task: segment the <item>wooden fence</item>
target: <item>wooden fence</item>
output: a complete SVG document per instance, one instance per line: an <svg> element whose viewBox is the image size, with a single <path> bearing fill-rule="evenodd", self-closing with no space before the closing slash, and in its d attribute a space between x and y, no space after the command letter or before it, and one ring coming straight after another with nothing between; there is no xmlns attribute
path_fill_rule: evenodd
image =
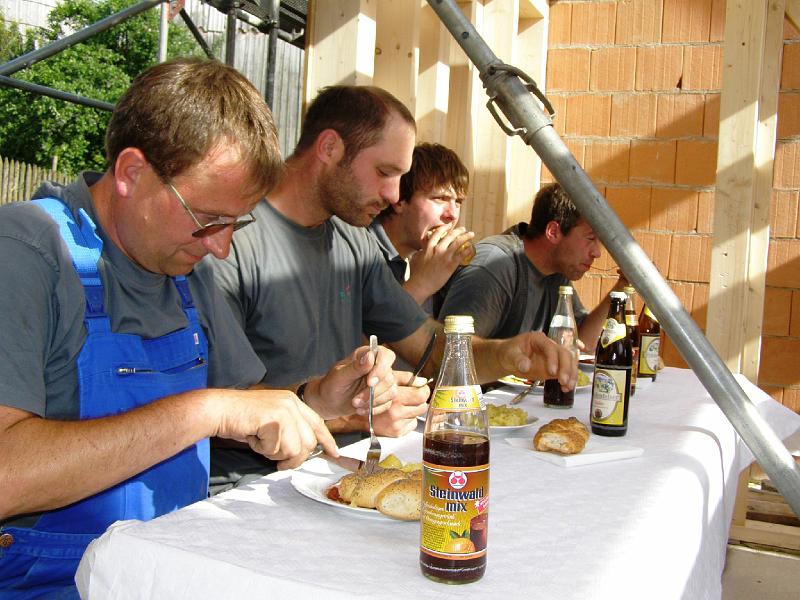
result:
<svg viewBox="0 0 800 600"><path fill-rule="evenodd" d="M22 200L29 199L43 181L53 181L61 183L69 183L73 178L56 171L22 163L18 161L0 157L0 204Z"/></svg>

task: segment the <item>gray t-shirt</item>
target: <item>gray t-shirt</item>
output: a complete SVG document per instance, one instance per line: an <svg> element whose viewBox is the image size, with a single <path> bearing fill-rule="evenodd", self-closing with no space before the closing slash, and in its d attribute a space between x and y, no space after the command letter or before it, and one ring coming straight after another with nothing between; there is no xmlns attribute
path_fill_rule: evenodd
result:
<svg viewBox="0 0 800 600"><path fill-rule="evenodd" d="M476 334L485 338L496 338L501 331L508 337L528 331L547 331L558 301L558 288L562 285L571 285L570 281L560 273L544 276L525 255L519 224L502 234L486 238L476 245L476 255L470 264L455 273L445 288L441 308L437 314L441 321L446 315L465 314L474 316ZM588 314L577 294L573 292L573 307L576 321L579 325ZM520 295L517 289L517 281L524 281L527 289ZM514 310L513 302L525 302L524 310ZM523 270L521 279L518 269L521 264ZM506 323L506 319L513 319L514 323Z"/></svg>
<svg viewBox="0 0 800 600"><path fill-rule="evenodd" d="M236 234L233 249L228 259L214 264L215 275L256 352L267 368L265 382L274 386L285 386L322 373L362 344L363 334L375 334L381 343L404 339L419 328L426 317L412 297L401 288L388 268L374 240L365 228L353 227L334 217L315 227L303 227L284 217L265 199L255 209L256 223Z"/></svg>
<svg viewBox="0 0 800 600"><path fill-rule="evenodd" d="M49 418L74 420L80 414L76 362L86 336L84 321L85 295L70 255L54 221L38 207L30 203L21 202L0 206L0 281L4 281L0 304L0 403ZM106 312L110 315L112 330L152 339L187 326L178 291L170 278L141 269L111 242L96 219L88 186L99 180L100 173L85 173L69 186L45 185L36 192L35 197L58 197L65 201L75 215L80 207L90 215L104 244L98 270L103 281ZM215 286L208 265L199 265L187 278L209 346L209 387L243 387L258 383L264 371Z"/></svg>

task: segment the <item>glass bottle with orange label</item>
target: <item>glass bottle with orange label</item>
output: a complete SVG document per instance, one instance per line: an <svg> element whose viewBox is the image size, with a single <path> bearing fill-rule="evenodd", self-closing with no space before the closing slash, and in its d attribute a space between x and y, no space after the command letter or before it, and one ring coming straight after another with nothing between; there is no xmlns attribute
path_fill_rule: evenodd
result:
<svg viewBox="0 0 800 600"><path fill-rule="evenodd" d="M625 320L627 332L631 342L632 352L631 391L629 395L634 396L636 392L636 387L639 357L639 333L638 316L635 299L636 291L632 286L625 286L623 289L627 296L625 308Z"/></svg>
<svg viewBox="0 0 800 600"><path fill-rule="evenodd" d="M632 349L625 322L625 313L626 293L611 291L611 303L606 321L597 346L592 391L590 415L592 433L607 436L624 436L627 430L628 410L629 406L632 363Z"/></svg>
<svg viewBox="0 0 800 600"><path fill-rule="evenodd" d="M423 479L420 544L420 564L423 574L433 580L446 583L467 583L481 579L486 569L489 489L489 442L488 423L480 387L477 383L472 352L471 337L475 330L472 316L446 316L445 323L446 344L441 368L432 397L423 436Z"/></svg>

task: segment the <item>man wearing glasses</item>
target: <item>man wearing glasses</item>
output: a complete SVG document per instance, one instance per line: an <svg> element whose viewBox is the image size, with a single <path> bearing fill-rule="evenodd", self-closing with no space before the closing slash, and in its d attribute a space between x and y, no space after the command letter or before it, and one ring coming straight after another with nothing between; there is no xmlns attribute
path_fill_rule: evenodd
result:
<svg viewBox="0 0 800 600"><path fill-rule="evenodd" d="M367 396L362 380L375 387L379 410L386 410L392 397L391 350L381 351L376 364L365 349L358 349L316 381L302 403L290 390L245 389L261 382L265 371L215 287L208 266L198 264L205 255L226 258L234 231L254 222L250 212L281 175L283 167L271 114L256 89L232 68L212 61L179 60L155 66L139 76L117 105L107 131L106 152L109 168L105 173L84 173L71 186L43 185L34 201L0 206L0 314L0 547L0 597L77 597L72 579L85 546L117 519L151 519L208 496L209 437L237 440L285 467L298 466L318 444L335 457L338 449L321 418L362 412Z"/></svg>

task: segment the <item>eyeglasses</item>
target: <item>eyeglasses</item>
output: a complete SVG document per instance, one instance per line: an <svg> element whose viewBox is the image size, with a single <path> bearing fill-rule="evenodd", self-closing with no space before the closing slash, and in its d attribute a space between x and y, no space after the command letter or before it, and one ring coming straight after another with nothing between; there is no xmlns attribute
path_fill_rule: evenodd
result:
<svg viewBox="0 0 800 600"><path fill-rule="evenodd" d="M183 207L199 228L192 233L192 237L203 238L215 234L228 227L232 227L234 232L256 221L255 217L251 212L247 216L248 218L236 220L231 218L218 216L212 221L206 224L202 224L171 182L166 182L166 184L176 196Z"/></svg>

